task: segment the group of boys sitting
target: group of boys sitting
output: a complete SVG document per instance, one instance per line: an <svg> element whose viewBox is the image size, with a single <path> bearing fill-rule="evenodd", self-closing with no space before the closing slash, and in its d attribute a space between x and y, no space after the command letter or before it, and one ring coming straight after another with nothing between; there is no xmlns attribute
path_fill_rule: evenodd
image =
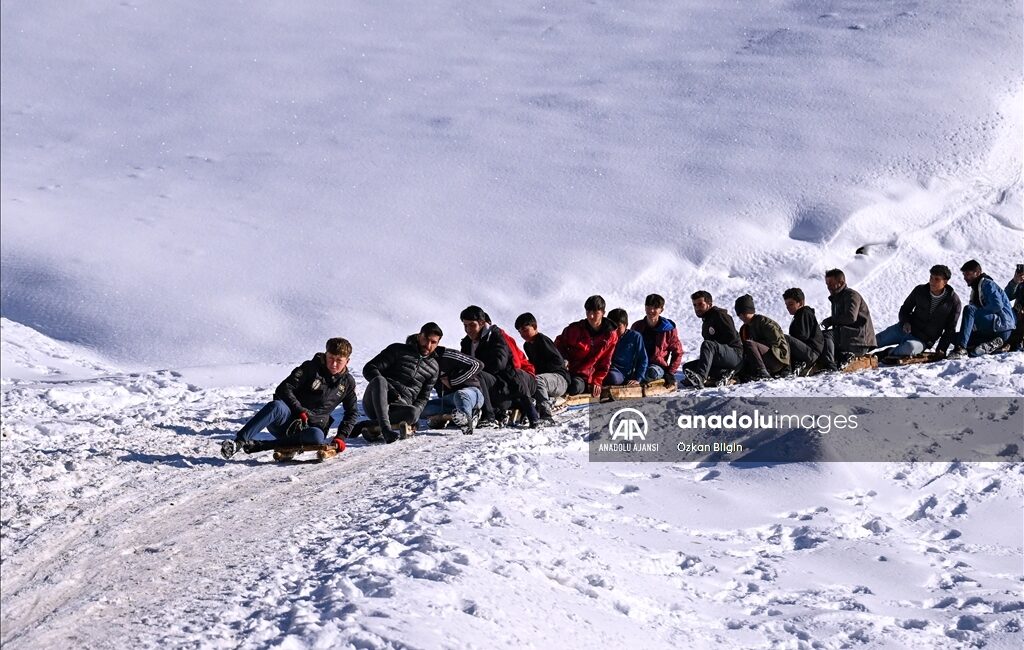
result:
<svg viewBox="0 0 1024 650"><path fill-rule="evenodd" d="M751 295L737 297L733 310L743 323L737 331L731 314L713 304L712 294L702 290L691 294L692 308L702 322L702 344L697 358L682 365L683 349L675 323L662 315L666 300L655 293L645 299L645 317L630 324L626 310L613 309L605 315L606 301L596 294L585 301L586 318L570 324L553 340L539 331L536 317L523 312L514 323L524 343L521 351L512 336L493 324L484 309L472 304L460 313L465 335L458 350L439 346L443 331L432 321L402 342L391 344L364 366L363 410L368 420L357 424L355 380L346 369L353 348L344 338L329 339L326 350L300 365L278 386L273 400L260 410L221 451L227 459L241 448L249 453L278 444L324 445L335 408L342 405L345 417L338 423L338 438L359 435L391 443L405 436L421 418L450 413L450 421L468 435L478 427L502 427L513 409L525 415L530 427L552 424L553 401L565 395L600 396L603 388L660 382L673 389L681 367L685 384L694 388L737 380L758 380L791 375L816 364L823 371L838 370L855 358L882 347L888 356L914 356L934 346L941 355L954 346L947 358L977 356L1006 349L1020 349L1024 309L1024 268L1020 267L1006 288L1001 290L973 259L960 269L972 293L965 308L950 283L951 271L944 265L931 267L928 282L915 287L901 307L898 322L875 334L867 302L846 284L844 272L834 268L824 274L832 313L819 323L801 288L789 288L781 295L793 319L787 335L776 321L757 313ZM267 429L276 441L257 441L255 436Z"/></svg>

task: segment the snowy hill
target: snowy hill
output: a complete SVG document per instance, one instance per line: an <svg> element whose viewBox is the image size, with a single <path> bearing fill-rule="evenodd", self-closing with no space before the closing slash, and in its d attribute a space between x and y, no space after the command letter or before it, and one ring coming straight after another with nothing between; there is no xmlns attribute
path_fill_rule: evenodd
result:
<svg viewBox="0 0 1024 650"><path fill-rule="evenodd" d="M478 301L506 328L522 310L535 312L549 331L581 316L584 297L601 292L611 305L639 313L644 294L661 292L692 350L699 335L686 298L704 287L725 303L750 292L769 316L783 317L781 290L802 285L813 305L824 301L823 269L840 265L885 322L932 264L958 265L975 256L1000 279L1010 273L1021 249L1022 22L1018 3L771 2L725 8L718 2L561 5L442 1L391 6L317 3L289 12L276 3L88 4L6 3L2 9L2 315L58 339L83 343L117 361L161 367L294 359L306 354L310 343L343 334L368 356L429 319L455 334L459 309Z"/></svg>
<svg viewBox="0 0 1024 650"><path fill-rule="evenodd" d="M364 647L591 646L610 641L629 647L816 645L1014 646L1024 620L1020 584L1021 530L1007 522L1020 521L1024 479L1019 463L813 463L767 466L685 463L589 463L585 414L565 415L560 426L541 430L490 430L471 437L434 431L392 446L368 446L358 440L334 462L278 466L266 455L223 462L216 450L270 394L276 381L251 386L253 379L283 376L288 367L222 367L70 379L5 379L2 479L3 635L5 647L265 647ZM839 395L987 395L1024 393L1024 358L1018 355L853 375L749 385L729 390L764 395L819 391ZM40 340L39 335L5 325L4 336L23 348Z"/></svg>
<svg viewBox="0 0 1024 650"><path fill-rule="evenodd" d="M0 556L3 648L100 647L451 647L1019 647L1024 625L1024 469L1015 463L589 463L585 413L565 413L556 427L448 436L436 430L388 447L355 442L338 459L321 464L275 465L266 455L223 460L217 453L291 368L338 334L353 341L355 375L376 351L435 319L453 346L461 336L458 310L478 302L505 328L528 309L551 336L583 314L583 299L597 292L638 319L646 293L663 293L691 360L701 335L688 295L703 287L723 306L750 292L762 313L787 324L781 291L800 285L820 314L827 306L823 270L840 266L869 303L878 329L893 323L902 300L933 264L978 259L1001 284L1023 260L1024 31L1020 3L850 2L510 3L156 3L4 3L0 9L0 181L0 390ZM1024 395L1024 354L708 390L705 395L977 398Z"/></svg>

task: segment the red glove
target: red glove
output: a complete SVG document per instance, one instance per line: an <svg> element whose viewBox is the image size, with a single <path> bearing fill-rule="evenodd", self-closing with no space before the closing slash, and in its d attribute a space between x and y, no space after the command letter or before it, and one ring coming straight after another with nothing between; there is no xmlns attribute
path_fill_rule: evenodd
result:
<svg viewBox="0 0 1024 650"><path fill-rule="evenodd" d="M333 443L336 446L338 454L342 452L346 449L346 445L345 440L339 436L334 438Z"/></svg>
<svg viewBox="0 0 1024 650"><path fill-rule="evenodd" d="M298 416L298 417L303 423L308 425L308 413L305 411L301 411Z"/></svg>

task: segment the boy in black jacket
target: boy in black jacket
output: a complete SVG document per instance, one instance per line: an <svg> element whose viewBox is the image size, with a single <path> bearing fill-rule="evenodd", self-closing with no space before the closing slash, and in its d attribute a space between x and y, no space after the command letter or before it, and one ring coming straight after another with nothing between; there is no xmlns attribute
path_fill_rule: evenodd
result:
<svg viewBox="0 0 1024 650"><path fill-rule="evenodd" d="M326 343L326 350L300 365L277 387L273 400L264 406L239 432L233 440L222 442L221 451L224 458L229 458L240 449L248 453L272 448L274 444L299 445L325 445L332 420L332 414L339 404L343 405L344 417L338 427L338 437L344 439L352 430L357 416L355 380L346 369L352 350L351 344L344 338L331 338ZM273 443L253 439L265 428L275 438Z"/></svg>
<svg viewBox="0 0 1024 650"><path fill-rule="evenodd" d="M800 366L809 367L813 365L821 355L825 344L824 336L813 308L805 304L805 296L801 288L790 288L783 293L783 297L787 311L793 316L786 338L790 345L791 361L797 375Z"/></svg>
<svg viewBox="0 0 1024 650"><path fill-rule="evenodd" d="M434 322L428 322L422 326L419 334L403 343L391 344L372 359L364 366L363 375L368 384L363 397L363 407L367 417L378 424L385 442L390 444L401 437L399 432L392 428L394 422L403 422L414 427L418 420L439 377L439 364L435 353L443 333L440 327Z"/></svg>
<svg viewBox="0 0 1024 650"><path fill-rule="evenodd" d="M461 352L477 359L483 363L483 369L480 373L480 380L485 399L482 416L478 424L480 428L505 426L508 409L514 406L520 409L526 414L531 427L536 426L539 416L533 402L532 396L536 389L536 382L529 373L515 368L511 351L500 329L491 323L481 307L472 304L460 313L466 335L461 342Z"/></svg>
<svg viewBox="0 0 1024 650"><path fill-rule="evenodd" d="M570 377L564 359L550 338L538 331L536 318L528 312L520 315L515 322L515 327L524 340L523 350L535 368L537 387L534 397L541 420L552 420L552 399L562 396L566 393Z"/></svg>
<svg viewBox="0 0 1024 650"><path fill-rule="evenodd" d="M912 356L924 352L938 341L937 351L944 354L954 340L961 310L961 301L952 286L948 284L951 277L951 270L943 265L935 265L930 269L929 282L915 287L908 296L900 309L898 322L876 334L877 347L897 346L887 353L891 357Z"/></svg>
<svg viewBox="0 0 1024 650"><path fill-rule="evenodd" d="M690 295L695 314L702 319L702 335L704 340L700 349L699 358L683 365L684 374L689 385L698 389L703 388L712 372L719 376L721 380L726 380L739 370L743 362L743 347L732 317L725 309L713 306L713 299L709 292L701 290Z"/></svg>

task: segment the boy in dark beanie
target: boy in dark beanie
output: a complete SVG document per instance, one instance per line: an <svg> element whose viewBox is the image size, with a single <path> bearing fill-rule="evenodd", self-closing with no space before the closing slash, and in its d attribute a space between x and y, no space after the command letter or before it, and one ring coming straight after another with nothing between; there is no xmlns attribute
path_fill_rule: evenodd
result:
<svg viewBox="0 0 1024 650"><path fill-rule="evenodd" d="M780 325L766 316L757 314L752 296L746 294L738 298L735 303L735 312L743 323L739 332L740 338L743 342L745 374L749 380L764 380L788 370L790 366L790 351L788 342Z"/></svg>

